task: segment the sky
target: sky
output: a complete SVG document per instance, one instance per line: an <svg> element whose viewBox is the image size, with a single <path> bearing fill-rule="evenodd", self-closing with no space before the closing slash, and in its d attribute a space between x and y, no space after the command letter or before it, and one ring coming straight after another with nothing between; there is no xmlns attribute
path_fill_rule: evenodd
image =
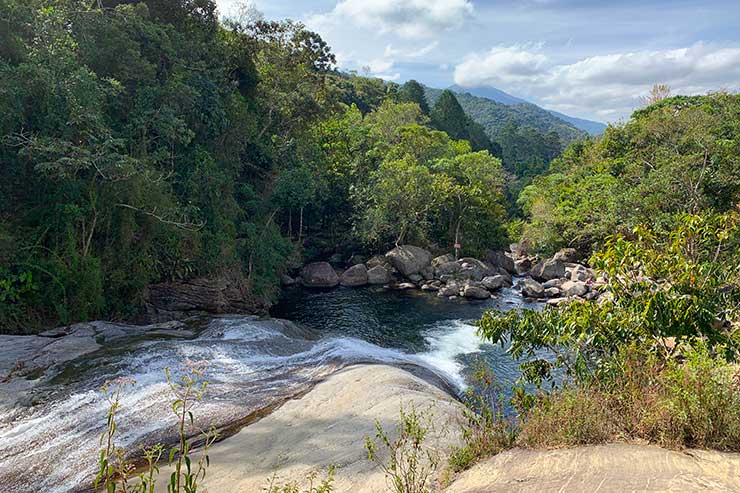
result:
<svg viewBox="0 0 740 493"><path fill-rule="evenodd" d="M222 16L232 15L240 4L251 3L269 19L290 19L301 21L327 41L337 56L339 68L399 82L414 79L431 86L443 88L455 84L468 88L492 86L545 107L574 116L608 122L626 119L635 108L640 107L653 84L668 84L675 94L701 94L717 90L740 91L740 0L248 0L217 0Z"/></svg>

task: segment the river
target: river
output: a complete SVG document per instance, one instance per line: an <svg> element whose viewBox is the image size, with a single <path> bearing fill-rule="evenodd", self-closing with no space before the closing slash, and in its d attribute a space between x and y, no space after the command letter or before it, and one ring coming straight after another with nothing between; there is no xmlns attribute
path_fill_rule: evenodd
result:
<svg viewBox="0 0 740 493"><path fill-rule="evenodd" d="M107 406L99 389L105 381L119 377L133 377L136 382L125 390L119 414L119 444L134 452L146 444L171 441L174 435L164 368L180 368L186 360L207 361L208 395L195 411L197 424L225 429L237 427L288 398L294 397L335 371L354 363L385 363L414 369L457 393L466 387L473 362L480 358L489 364L504 385L518 378L517 366L500 346L485 343L475 333L474 321L489 308L535 307L524 302L517 291L505 288L496 299L481 302L451 301L418 291L390 291L382 288L338 289L327 291L308 291L297 288L288 290L270 314L277 319L285 319L295 323L241 316L220 317L190 321L186 337L146 336L134 338L87 355L59 368L51 367L23 406L0 406L0 482L7 493L59 493L89 491L98 455L98 438L104 428Z"/></svg>

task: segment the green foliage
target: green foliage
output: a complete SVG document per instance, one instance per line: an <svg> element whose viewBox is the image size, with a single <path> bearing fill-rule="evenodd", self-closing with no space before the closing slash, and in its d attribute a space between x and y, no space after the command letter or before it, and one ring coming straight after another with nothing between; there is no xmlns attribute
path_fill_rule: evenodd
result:
<svg viewBox="0 0 740 493"><path fill-rule="evenodd" d="M307 475L306 479L307 487L302 488L297 481L287 482L281 484L276 474L270 477L268 484L262 489L266 493L331 493L334 489L334 480L336 468L334 466L330 466L327 471L325 479L318 481L318 472L313 471Z"/></svg>
<svg viewBox="0 0 740 493"><path fill-rule="evenodd" d="M432 491L433 477L440 463L440 456L428 443L429 433L434 433L433 416L431 410L421 411L413 407L408 412L401 406L400 417L395 438L387 433L383 428L380 422L376 420L376 438L366 437L365 444L369 460L374 461L384 471L388 487L393 493L427 493ZM384 460L381 455L388 452L388 459Z"/></svg>
<svg viewBox="0 0 740 493"><path fill-rule="evenodd" d="M738 255L738 230L737 215L717 216L682 216L678 227L668 234L661 234L644 227L635 228L631 239L620 236L609 238L604 249L593 256L590 263L610 281L602 287L606 291L598 303L573 303L560 307L534 311L488 312L480 322L480 332L495 343L510 337L511 345L509 352L516 358L534 358L539 349L546 348L557 356L554 361L541 361L544 369L539 376L549 376L551 368L562 366L579 381L587 381L601 373L613 370L613 358L625 344L636 342L649 345L666 359L673 354L672 342L703 340L713 349L722 347L731 359L740 355L740 334L738 330L738 304L740 293L737 283Z"/></svg>
<svg viewBox="0 0 740 493"><path fill-rule="evenodd" d="M740 154L739 139L740 99L737 95L715 94L706 96L668 98L635 113L629 122L608 128L601 138L574 145L552 164L549 175L537 179L521 193L519 203L529 221L523 237L538 249L549 252L566 245L585 251L600 247L607 236L617 232L626 233L639 224L645 223L663 231L674 228L676 213L727 212L740 200L740 176L737 165Z"/></svg>
<svg viewBox="0 0 740 493"><path fill-rule="evenodd" d="M430 115L430 109L428 104L423 86L414 80L410 80L403 84L398 91L398 98L400 102L416 103L425 115Z"/></svg>
<svg viewBox="0 0 740 493"><path fill-rule="evenodd" d="M450 91L446 89L437 99L431 112L431 116L434 127L447 133L453 140L465 140L469 141L473 150L485 150L495 155L499 154L499 148L493 145L480 124L473 121L463 109L454 94Z"/></svg>

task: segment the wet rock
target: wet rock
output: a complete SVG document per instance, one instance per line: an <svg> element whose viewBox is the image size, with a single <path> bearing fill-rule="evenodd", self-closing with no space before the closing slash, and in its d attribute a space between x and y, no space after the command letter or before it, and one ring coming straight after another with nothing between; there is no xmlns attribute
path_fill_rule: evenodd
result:
<svg viewBox="0 0 740 493"><path fill-rule="evenodd" d="M357 287L366 285L368 282L368 271L364 264L360 263L352 266L343 273L340 279L340 285L347 287Z"/></svg>
<svg viewBox="0 0 740 493"><path fill-rule="evenodd" d="M308 287L327 288L334 287L339 284L339 277L331 265L327 262L315 262L305 266L302 271L301 276L304 285Z"/></svg>
<svg viewBox="0 0 740 493"><path fill-rule="evenodd" d="M386 268L381 265L376 265L368 270L367 273L368 283L372 285L383 285L389 283L391 279L390 274Z"/></svg>
<svg viewBox="0 0 740 493"><path fill-rule="evenodd" d="M419 274L424 267L430 265L432 258L431 253L419 247L408 245L397 247L390 251L386 255L390 262L403 276L408 277L413 274Z"/></svg>
<svg viewBox="0 0 740 493"><path fill-rule="evenodd" d="M542 298L544 295L544 289L542 285L538 282L530 278L528 278L521 281L522 294L527 297L534 298Z"/></svg>

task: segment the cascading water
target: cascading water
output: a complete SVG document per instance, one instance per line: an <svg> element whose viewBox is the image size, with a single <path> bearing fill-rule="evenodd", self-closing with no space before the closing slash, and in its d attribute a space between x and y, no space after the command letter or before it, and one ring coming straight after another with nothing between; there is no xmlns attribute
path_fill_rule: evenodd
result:
<svg viewBox="0 0 740 493"><path fill-rule="evenodd" d="M380 291L379 290L343 290L289 295L276 309L274 314L302 322L302 326L280 320L261 320L237 316L215 318L197 323L193 338L142 337L86 355L61 368L49 368L44 381L35 387L26 405L0 409L0 483L6 493L90 491L99 452L98 439L104 428L107 404L99 390L105 381L121 377L133 377L136 382L125 390L118 417L119 427L118 444L134 451L145 445L171 441L175 435L164 368L178 369L187 360L208 362L206 377L209 382L207 397L196 410L196 422L202 429L212 425L221 428L243 422L246 417L297 395L338 369L356 363L382 363L424 368L458 390L463 387L471 358L479 356L493 363L505 375L515 376L516 369L500 348L485 344L475 333L471 320L479 317L485 308L521 305L521 297L507 290L501 300L475 304L446 302L433 297Z"/></svg>

